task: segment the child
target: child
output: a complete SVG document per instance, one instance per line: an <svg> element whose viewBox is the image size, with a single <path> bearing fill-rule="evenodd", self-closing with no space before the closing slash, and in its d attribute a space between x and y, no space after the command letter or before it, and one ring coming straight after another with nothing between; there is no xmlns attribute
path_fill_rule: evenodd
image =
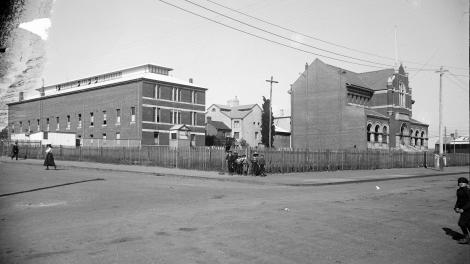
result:
<svg viewBox="0 0 470 264"><path fill-rule="evenodd" d="M453 210L457 213L460 213L460 217L458 223L458 224L462 231L465 237L458 241L459 244L470 244L470 237L469 233L470 229L470 189L468 186L469 181L466 177L462 177L458 179L458 184L459 188L456 193L457 195L457 200Z"/></svg>

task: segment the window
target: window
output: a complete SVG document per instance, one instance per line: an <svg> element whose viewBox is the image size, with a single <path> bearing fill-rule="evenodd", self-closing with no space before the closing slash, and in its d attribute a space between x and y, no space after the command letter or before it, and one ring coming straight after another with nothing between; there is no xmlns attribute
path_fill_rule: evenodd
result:
<svg viewBox="0 0 470 264"><path fill-rule="evenodd" d="M154 144L159 145L159 132L154 132L153 134L154 140Z"/></svg>
<svg viewBox="0 0 470 264"><path fill-rule="evenodd" d="M215 112L216 110L216 108L212 108L212 110L210 111Z"/></svg>
<svg viewBox="0 0 470 264"><path fill-rule="evenodd" d="M382 142L386 144L388 143L388 130L387 126L384 126L383 129L383 135Z"/></svg>
<svg viewBox="0 0 470 264"><path fill-rule="evenodd" d="M255 132L255 140L259 139L258 138L258 136L259 132Z"/></svg>
<svg viewBox="0 0 470 264"><path fill-rule="evenodd" d="M190 124L192 125L196 125L196 112L190 112Z"/></svg>
<svg viewBox="0 0 470 264"><path fill-rule="evenodd" d="M238 121L234 121L233 127L236 128L238 128L240 124L240 121L236 120Z"/></svg>
<svg viewBox="0 0 470 264"><path fill-rule="evenodd" d="M106 133L102 133L102 139L105 140L106 140L106 136L107 137Z"/></svg>
<svg viewBox="0 0 470 264"><path fill-rule="evenodd" d="M46 118L46 131L49 131L50 129L50 119L48 118Z"/></svg>
<svg viewBox="0 0 470 264"><path fill-rule="evenodd" d="M28 132L32 131L31 130L31 122L32 121L28 120Z"/></svg>
<svg viewBox="0 0 470 264"><path fill-rule="evenodd" d="M399 105L402 107L406 107L406 90L405 86L403 82L400 82L399 85Z"/></svg>
<svg viewBox="0 0 470 264"><path fill-rule="evenodd" d="M370 124L368 124L367 127L367 141L370 142L371 140L371 129L372 125Z"/></svg>
<svg viewBox="0 0 470 264"><path fill-rule="evenodd" d="M135 107L131 107L131 123L135 122L136 117L134 116L136 115L136 111Z"/></svg>
<svg viewBox="0 0 470 264"><path fill-rule="evenodd" d="M107 116L106 111L102 111L103 115L103 122L102 126L106 126L107 124Z"/></svg>
<svg viewBox="0 0 470 264"><path fill-rule="evenodd" d="M161 110L160 108L156 108L155 118L155 122L160 122L161 116Z"/></svg>
<svg viewBox="0 0 470 264"><path fill-rule="evenodd" d="M375 127L374 140L375 142L379 142L379 133L380 135L379 131L380 129L379 125L376 125Z"/></svg>
<svg viewBox="0 0 470 264"><path fill-rule="evenodd" d="M195 134L191 134L190 137L190 142L191 146L195 146L196 135Z"/></svg>
<svg viewBox="0 0 470 264"><path fill-rule="evenodd" d="M177 134L175 133L171 133L171 139L173 140L177 139Z"/></svg>
<svg viewBox="0 0 470 264"><path fill-rule="evenodd" d="M37 131L40 131L40 119L37 119Z"/></svg>
<svg viewBox="0 0 470 264"><path fill-rule="evenodd" d="M93 127L94 125L94 116L93 112L90 112L90 127Z"/></svg>
<svg viewBox="0 0 470 264"><path fill-rule="evenodd" d="M121 118L121 116L120 109L116 109L116 124L120 124Z"/></svg>
<svg viewBox="0 0 470 264"><path fill-rule="evenodd" d="M60 130L60 118L58 117L56 117L56 130Z"/></svg>
<svg viewBox="0 0 470 264"><path fill-rule="evenodd" d="M180 124L181 122L181 112L177 110L171 110L170 115L170 119L173 125L174 124Z"/></svg>
<svg viewBox="0 0 470 264"><path fill-rule="evenodd" d="M94 137L93 134L90 134L90 138L93 138Z"/></svg>
<svg viewBox="0 0 470 264"><path fill-rule="evenodd" d="M82 124L82 116L79 112L78 116L77 120L78 118L78 123L77 127L80 128L81 128Z"/></svg>
<svg viewBox="0 0 470 264"><path fill-rule="evenodd" d="M160 89L161 90L159 85L155 85L155 98L158 99L161 97L160 93Z"/></svg>
<svg viewBox="0 0 470 264"><path fill-rule="evenodd" d="M191 103L194 103L192 104L196 103L195 91L191 91Z"/></svg>
<svg viewBox="0 0 470 264"><path fill-rule="evenodd" d="M22 128L23 124L21 120L19 123L20 131L21 134L23 131L23 126Z"/></svg>
<svg viewBox="0 0 470 264"><path fill-rule="evenodd" d="M116 132L116 140L120 140L120 132Z"/></svg>
<svg viewBox="0 0 470 264"><path fill-rule="evenodd" d="M66 129L69 130L70 130L70 126L71 122L70 115L67 115L67 125Z"/></svg>

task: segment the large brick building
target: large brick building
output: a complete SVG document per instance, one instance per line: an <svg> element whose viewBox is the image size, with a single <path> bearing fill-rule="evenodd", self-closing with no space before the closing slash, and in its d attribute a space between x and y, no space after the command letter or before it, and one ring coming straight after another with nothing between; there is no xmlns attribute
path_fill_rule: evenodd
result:
<svg viewBox="0 0 470 264"><path fill-rule="evenodd" d="M412 90L409 84L408 75L401 66L396 70L390 69L361 73L356 73L326 64L317 59L310 65L306 65L305 70L291 86L292 132L293 148L328 149L346 149L350 148L367 149L402 149L408 151L427 149L428 125L418 121L412 118Z"/></svg>
<svg viewBox="0 0 470 264"><path fill-rule="evenodd" d="M10 134L29 134L41 131L49 131L76 134L82 145L96 145L96 141L102 144L151 145L169 145L170 137L170 128L178 124L186 124L190 129L191 145L204 145L205 119L205 93L207 89L193 84L190 78L188 82L179 80L168 74L172 69L148 64L141 66L117 71L41 88L32 94L20 94L19 101L8 104L8 121Z"/></svg>

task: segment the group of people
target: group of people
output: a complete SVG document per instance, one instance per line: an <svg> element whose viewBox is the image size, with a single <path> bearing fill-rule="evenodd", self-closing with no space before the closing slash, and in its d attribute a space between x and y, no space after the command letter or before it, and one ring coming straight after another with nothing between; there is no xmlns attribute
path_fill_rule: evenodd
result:
<svg viewBox="0 0 470 264"><path fill-rule="evenodd" d="M266 176L265 169L265 162L264 155L260 155L255 151L250 159L244 154L240 156L238 154L236 151L233 152L229 149L226 156L227 166L229 174L232 175L235 173L239 175L243 175L262 176L262 177Z"/></svg>
<svg viewBox="0 0 470 264"><path fill-rule="evenodd" d="M49 170L49 166L53 166L55 170L56 169L57 169L52 151L52 146L51 144L47 144L46 146L46 150L45 152L46 154L44 162L44 166L46 166L46 170ZM19 148L18 141L16 141L14 145L12 147L11 159L13 160L15 157L17 161L18 160L19 152Z"/></svg>

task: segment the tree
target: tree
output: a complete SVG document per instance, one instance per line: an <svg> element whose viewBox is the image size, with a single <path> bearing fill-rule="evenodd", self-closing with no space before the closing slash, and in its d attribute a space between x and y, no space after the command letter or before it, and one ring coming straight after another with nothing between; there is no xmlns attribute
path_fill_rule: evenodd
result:
<svg viewBox="0 0 470 264"><path fill-rule="evenodd" d="M0 140L7 140L8 138L8 132L7 127L6 127L2 129L0 133Z"/></svg>
<svg viewBox="0 0 470 264"><path fill-rule="evenodd" d="M265 98L263 95L262 115L261 136L261 141L264 146L269 147L269 122L270 104L270 100ZM271 146L273 146L274 136L275 130L274 123L274 119L271 111L271 137L270 142L271 140Z"/></svg>

